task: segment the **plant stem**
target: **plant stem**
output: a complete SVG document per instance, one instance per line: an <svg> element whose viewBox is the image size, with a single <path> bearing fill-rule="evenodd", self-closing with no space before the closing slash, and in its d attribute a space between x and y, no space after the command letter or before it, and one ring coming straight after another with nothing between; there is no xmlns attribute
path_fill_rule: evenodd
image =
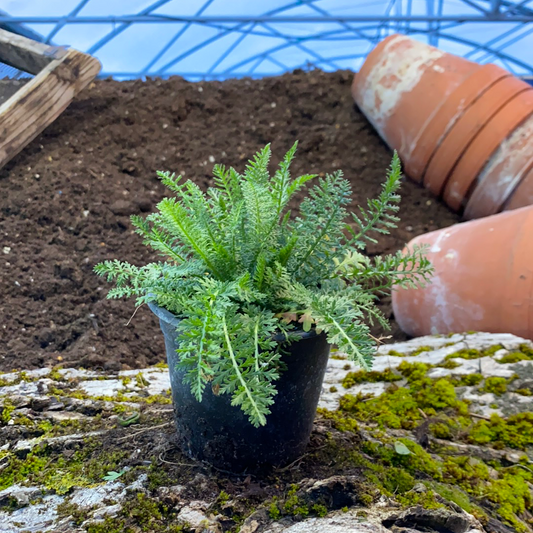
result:
<svg viewBox="0 0 533 533"><path fill-rule="evenodd" d="M264 415L260 412L254 399L252 394L243 378L242 374L238 365L234 354L228 332L227 327L225 316L223 316L222 321L224 333L229 355L233 365L236 375L253 407L253 408L256 413L257 419L261 425L265 425L266 419Z"/></svg>

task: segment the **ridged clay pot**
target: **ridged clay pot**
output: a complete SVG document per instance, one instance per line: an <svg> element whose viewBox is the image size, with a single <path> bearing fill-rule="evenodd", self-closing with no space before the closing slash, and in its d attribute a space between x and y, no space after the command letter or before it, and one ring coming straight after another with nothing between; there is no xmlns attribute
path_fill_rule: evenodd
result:
<svg viewBox="0 0 533 533"><path fill-rule="evenodd" d="M533 109L533 88L523 82L526 87L495 114L469 145L457 163L444 189L443 198L446 204L454 211L459 211L465 206L471 193L471 188L482 169L495 152L502 142L506 138L528 117Z"/></svg>
<svg viewBox="0 0 533 533"><path fill-rule="evenodd" d="M396 34L386 38L371 52L360 71L355 75L352 87L352 93L355 101L389 147L396 149L403 161L409 161L422 131L424 131L442 104L473 72L480 69L480 65L440 50L402 35ZM420 179L421 176L410 175L414 179Z"/></svg>
<svg viewBox="0 0 533 533"><path fill-rule="evenodd" d="M516 189L512 193L503 208L504 211L511 210L527 206L533 205L533 159L532 162L532 168L524 177Z"/></svg>
<svg viewBox="0 0 533 533"><path fill-rule="evenodd" d="M517 95L525 90L531 89L529 85L515 77L510 76L501 78L495 83L467 109L448 131L446 135L431 157L424 176L424 185L432 191L435 195L440 196L456 164L465 153L471 143L476 137L491 121L496 114Z"/></svg>
<svg viewBox="0 0 533 533"><path fill-rule="evenodd" d="M410 158L404 162L405 172L417 180L423 178L431 156L452 127L462 117L466 110L497 82L503 78L511 76L509 72L493 64L486 64L475 70L454 90L435 112L432 118L419 133L415 142L415 146Z"/></svg>
<svg viewBox="0 0 533 533"><path fill-rule="evenodd" d="M507 332L526 338L533 339L533 248L530 243L533 232L533 206L531 206L456 225L419 236L406 245L409 250L416 244L429 244L428 258L436 269L431 284L422 289L401 289L393 292L392 299L394 318L404 332L413 337L431 334L459 333L472 330L493 333Z"/></svg>
<svg viewBox="0 0 533 533"><path fill-rule="evenodd" d="M464 219L471 219L485 217L499 212L533 167L533 109L532 114L506 139L502 143L477 178L473 192L466 206L464 214ZM533 198L516 207L528 205L532 203ZM519 193L515 201L524 193Z"/></svg>

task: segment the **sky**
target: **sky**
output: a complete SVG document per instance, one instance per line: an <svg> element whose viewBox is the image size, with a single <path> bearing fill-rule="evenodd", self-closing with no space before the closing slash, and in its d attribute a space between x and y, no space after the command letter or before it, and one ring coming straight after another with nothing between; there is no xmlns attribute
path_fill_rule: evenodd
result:
<svg viewBox="0 0 533 533"><path fill-rule="evenodd" d="M275 75L298 67L315 66L328 70L343 68L357 70L375 44L389 33L415 31L414 38L427 42L430 26L426 23L397 23L381 28L375 23L304 22L270 22L266 23L218 23L217 27L203 24L165 23L148 23L124 25L118 23L70 24L57 28L55 24L27 24L30 28L46 37L53 31L52 43L66 45L94 54L103 64L102 76L113 75L120 79L152 75L165 76L178 74L190 79ZM257 0L159 0L159 7L152 12L157 15L254 16L274 12L281 16L362 15L383 15L389 8L391 15L404 15L410 2L413 15L425 15L429 6L426 0ZM432 42L445 50L483 63L493 62L517 74L533 74L533 24L504 23L465 23L457 27L443 22L438 40ZM80 0L0 0L0 9L13 16L56 17L68 15L80 5ZM87 17L132 15L147 9L158 0L85 0L77 15ZM443 0L442 16L458 15L477 16L481 12L471 4L489 8L489 2L481 0ZM489 48L503 46L504 60L481 48L488 44ZM533 8L533 1L528 0L521 4ZM439 1L432 1L437 15ZM101 42L115 33L114 38Z"/></svg>

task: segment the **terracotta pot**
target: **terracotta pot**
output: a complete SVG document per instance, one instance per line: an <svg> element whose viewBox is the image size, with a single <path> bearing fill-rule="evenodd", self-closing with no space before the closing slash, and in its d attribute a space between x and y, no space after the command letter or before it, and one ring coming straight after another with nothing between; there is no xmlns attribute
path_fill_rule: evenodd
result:
<svg viewBox="0 0 533 533"><path fill-rule="evenodd" d="M531 168L523 178L519 185L511 194L508 200L504 205L503 210L511 210L527 206L533 205L533 159L531 162Z"/></svg>
<svg viewBox="0 0 533 533"><path fill-rule="evenodd" d="M430 159L424 178L424 183L435 195L440 196L456 164L467 150L470 144L499 111L517 95L525 90L532 89L529 85L515 77L509 76L500 79L495 83L465 111L450 129ZM480 164L485 164L487 159L483 159ZM499 139L505 138L506 132Z"/></svg>
<svg viewBox="0 0 533 533"><path fill-rule="evenodd" d="M435 268L435 274L430 285L422 289L402 289L393 292L392 301L394 316L399 325L408 335L415 336L434 334L458 333L472 330L494 333L507 332L526 338L533 339L533 248L530 243L533 232L533 206L523 208L460 224L417 237L406 246L411 249L414 244L426 243L431 246L427 256Z"/></svg>
<svg viewBox="0 0 533 533"><path fill-rule="evenodd" d="M458 211L467 203L471 191L471 187L483 167L502 142L533 111L533 88L524 82L525 89L518 94L495 114L469 145L456 165L446 184L443 196L444 200L451 209Z"/></svg>
<svg viewBox="0 0 533 533"><path fill-rule="evenodd" d="M471 219L485 217L499 212L507 200L513 193L533 166L533 109L532 114L506 139L501 144L482 171L475 183L475 187L466 206L464 214L464 219Z"/></svg>
<svg viewBox="0 0 533 533"><path fill-rule="evenodd" d="M480 65L442 51L402 35L395 34L380 43L369 55L360 71L355 75L352 90L355 101L389 147L396 149L404 162L409 160L422 131L424 131L442 104L473 72L481 69Z"/></svg>
<svg viewBox="0 0 533 533"><path fill-rule="evenodd" d="M424 175L429 161L433 153L443 139L469 106L478 99L500 79L511 76L509 72L493 64L486 64L471 73L449 96L440 106L434 114L432 118L419 133L415 143L415 147L410 158L404 162L405 172L418 182Z"/></svg>

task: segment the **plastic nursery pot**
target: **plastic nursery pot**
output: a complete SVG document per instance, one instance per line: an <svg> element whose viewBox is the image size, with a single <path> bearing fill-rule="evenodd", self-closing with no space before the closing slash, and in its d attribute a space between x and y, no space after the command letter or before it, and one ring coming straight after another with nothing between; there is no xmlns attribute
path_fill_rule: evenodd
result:
<svg viewBox="0 0 533 533"><path fill-rule="evenodd" d="M402 330L411 336L434 334L460 333L471 330L493 333L510 333L533 340L533 248L530 243L533 230L533 207L526 207L480 219L459 224L419 236L407 245L408 250L416 244L429 244L428 258L434 266L435 273L430 284L422 289L400 289L393 292L392 301L394 316Z"/></svg>
<svg viewBox="0 0 533 533"><path fill-rule="evenodd" d="M533 89L529 86L518 94L497 112L469 145L452 172L444 190L443 199L451 209L458 211L465 206L471 193L472 186L483 167L504 139L530 115L533 110Z"/></svg>
<svg viewBox="0 0 533 533"><path fill-rule="evenodd" d="M466 206L464 214L464 219L471 219L485 217L499 212L508 199L519 186L524 178L533 167L533 108L532 114L506 139L502 143L493 155L476 180L474 189ZM527 201L518 207L530 205L532 201ZM523 194L519 194L517 199Z"/></svg>
<svg viewBox="0 0 533 533"><path fill-rule="evenodd" d="M446 135L431 157L424 176L424 185L432 191L435 195L440 196L456 164L464 155L471 143L482 130L488 125L498 112L517 95L525 90L532 89L529 85L515 77L505 77L500 79L495 83L469 107L448 131ZM509 131L505 131L498 139L503 139ZM494 123L491 127L498 128L498 124ZM486 158L482 163L486 162Z"/></svg>
<svg viewBox="0 0 533 533"><path fill-rule="evenodd" d="M531 170L527 173L518 186L510 196L503 208L503 211L515 209L531 205L533 205L533 160L531 160L532 166Z"/></svg>
<svg viewBox="0 0 533 533"><path fill-rule="evenodd" d="M288 354L281 357L287 367L276 382L277 393L265 426L255 428L240 408L231 405L231 396L227 394L216 396L208 386L200 403L192 394L189 384L183 384L184 373L175 368L178 361L176 335L176 329L180 319L166 310L150 302L149 307L159 319L165 341L170 377L175 418L179 444L186 454L196 459L207 462L219 469L236 473L266 471L272 468L288 464L302 455L309 441L330 350L325 334L301 333L301 340L287 347Z"/></svg>
<svg viewBox="0 0 533 533"><path fill-rule="evenodd" d="M420 132L411 156L405 163L405 170L407 174L418 180L424 176L430 158L443 139L469 106L479 98L500 79L511 76L509 72L493 64L486 64L471 73L449 96L439 107L432 118Z"/></svg>
<svg viewBox="0 0 533 533"><path fill-rule="evenodd" d="M382 41L369 55L359 72L355 75L352 87L352 93L356 103L390 148L396 149L404 163L409 161L422 132L432 120L440 107L467 77L481 67L477 64L412 39L403 35L395 34ZM419 181L422 176L411 174L411 178ZM437 141L428 137L426 142L431 143Z"/></svg>

